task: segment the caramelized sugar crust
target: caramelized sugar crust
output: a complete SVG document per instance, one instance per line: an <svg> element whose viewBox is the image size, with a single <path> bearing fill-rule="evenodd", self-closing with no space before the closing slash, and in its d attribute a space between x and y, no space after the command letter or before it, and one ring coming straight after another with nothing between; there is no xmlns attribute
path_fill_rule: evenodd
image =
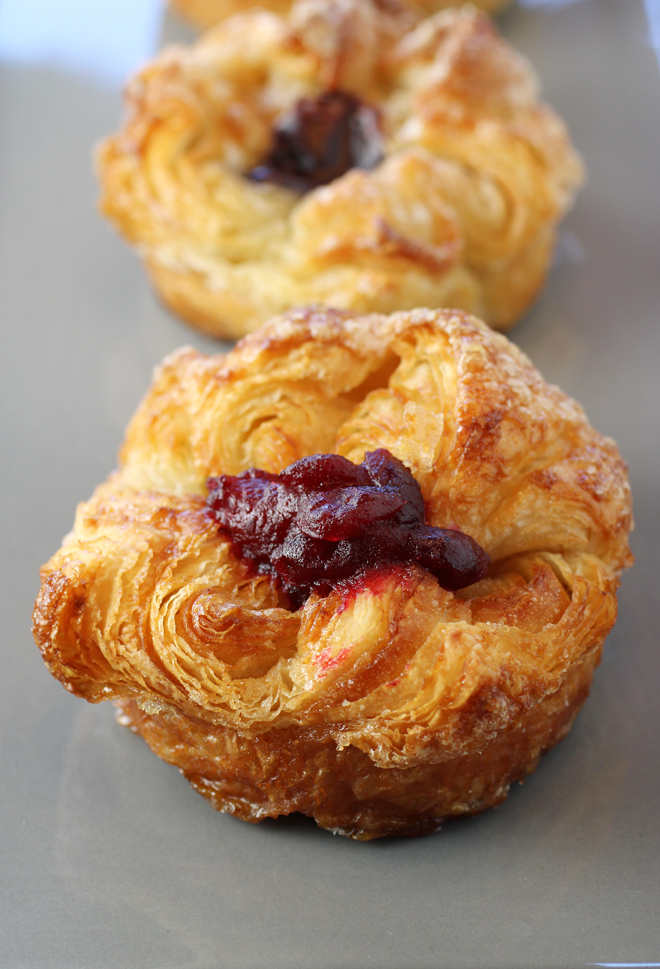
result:
<svg viewBox="0 0 660 969"><path fill-rule="evenodd" d="M477 314L496 329L509 328L534 299L545 278L554 245L557 223L570 206L583 171L559 117L538 99L538 83L530 64L501 38L487 16L473 8L442 11L422 21L402 21L401 14L367 0L301 0L285 18L264 10L251 10L225 21L190 48L170 48L150 63L128 86L126 118L120 132L102 142L98 155L102 210L141 254L158 292L174 311L212 335L236 337L253 330L275 314L301 304L320 303L359 312L388 312L420 306L457 306ZM273 131L303 98L315 99L328 91L343 91L377 110L381 126L383 161L369 171L356 168L304 194L281 185L256 183L244 177L264 162L272 146Z"/></svg>
<svg viewBox="0 0 660 969"><path fill-rule="evenodd" d="M541 753L564 736L586 695L605 637L615 621L618 575L631 561L627 539L633 520L626 470L615 444L592 429L579 405L544 380L516 347L475 319L455 311L422 310L385 317L308 309L277 318L226 356L205 357L187 348L166 359L127 431L118 470L78 510L73 532L45 567L34 615L34 634L50 671L71 691L93 702L110 698L159 755L177 765L214 806L250 820L299 810L323 824L358 838L432 830L444 816L481 810L504 799L509 785L535 768ZM357 583L312 597L296 613L286 609L275 585L236 558L205 507L207 477L257 467L275 473L307 454L339 452L356 463L377 447L385 447L410 469L422 488L429 525L459 527L483 546L493 560L486 579L455 594L414 564L373 571Z"/></svg>

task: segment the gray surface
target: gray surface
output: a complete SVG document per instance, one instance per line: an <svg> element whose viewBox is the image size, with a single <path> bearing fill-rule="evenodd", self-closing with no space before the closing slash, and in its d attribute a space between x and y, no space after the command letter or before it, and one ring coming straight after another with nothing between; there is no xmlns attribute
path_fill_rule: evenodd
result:
<svg viewBox="0 0 660 969"><path fill-rule="evenodd" d="M3 407L2 594L4 625L0 687L0 967L102 969L258 967L329 969L457 967L567 967L608 963L660 963L660 836L657 824L660 798L659 525L660 83L640 0L584 0L514 9L503 20L504 33L534 59L548 97L567 118L591 177L566 225L556 269L538 305L512 336L546 375L582 401L597 428L616 437L630 466L636 504L635 567L623 580L618 624L609 639L591 696L570 737L545 759L539 771L497 811L446 826L432 838L359 844L333 837L302 818L251 826L217 814L137 738L114 724L111 710L74 699L48 676L30 636L30 611L38 585L37 571L71 525L74 508L111 469L124 426L162 355L183 342L211 348L155 305L136 260L95 215L90 143L117 124L118 90L67 70L8 62L0 70L0 294L4 340L0 361Z"/></svg>

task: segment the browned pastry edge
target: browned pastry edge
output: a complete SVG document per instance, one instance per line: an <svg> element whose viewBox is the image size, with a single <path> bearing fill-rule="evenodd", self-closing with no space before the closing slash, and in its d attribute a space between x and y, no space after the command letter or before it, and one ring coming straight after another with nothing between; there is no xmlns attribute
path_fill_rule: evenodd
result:
<svg viewBox="0 0 660 969"><path fill-rule="evenodd" d="M203 277L190 271L179 272L147 257L145 265L156 295L168 309L198 330L214 338L235 340L257 329L263 320L255 314L253 302L243 299L235 292L210 290L205 284Z"/></svg>
<svg viewBox="0 0 660 969"><path fill-rule="evenodd" d="M234 290L209 288L203 276L190 270L179 271L145 255L144 263L156 296L176 315L196 329L216 339L239 339L263 326L263 315L255 311L255 302ZM500 332L509 332L518 322L521 314L534 303L545 283L552 252L556 241L556 230L550 229L536 240L535 244L519 254L518 260L509 267L511 286L503 295L498 273L483 277L483 289L491 310L489 325ZM381 282L381 298L385 298L388 284ZM367 313L371 308L365 300L365 306L355 311ZM415 307L398 306L391 309L406 311Z"/></svg>
<svg viewBox="0 0 660 969"><path fill-rule="evenodd" d="M365 753L350 745L342 748L321 730L275 730L249 739L233 730L198 721L172 709L166 713L148 715L132 700L115 700L119 722L140 734L159 757L178 767L192 786L218 810L251 822L298 812L315 818L319 826L364 842L387 835L420 836L433 832L448 817L475 814L503 803L513 782L521 782L538 767L541 756L566 736L586 697L602 651L600 647L573 668L558 690L535 704L530 704L513 726L493 736L478 752L408 768L378 768ZM473 706L489 707L488 689L472 697Z"/></svg>

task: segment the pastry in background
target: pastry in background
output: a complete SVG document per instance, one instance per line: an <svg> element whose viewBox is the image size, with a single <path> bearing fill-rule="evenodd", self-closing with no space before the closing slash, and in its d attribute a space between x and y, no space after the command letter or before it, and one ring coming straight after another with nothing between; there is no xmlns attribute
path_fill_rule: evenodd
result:
<svg viewBox="0 0 660 969"><path fill-rule="evenodd" d="M291 7L291 0L267 0L260 2L251 2L251 0L170 0L170 6L180 15L202 29L206 29L215 25L232 15L256 7L272 11L285 17ZM375 0L378 6L392 12L399 11L403 14L417 18L427 16L446 8L466 5L459 0L396 0ZM492 15L499 12L508 4L509 0L469 0L470 5L485 11Z"/></svg>
<svg viewBox="0 0 660 969"><path fill-rule="evenodd" d="M118 470L78 509L73 532L45 567L34 615L34 635L49 669L71 692L92 702L114 699L120 717L217 808L249 821L302 811L333 831L365 840L389 834L427 834L445 817L479 812L504 800L510 785L534 771L542 754L565 736L588 693L605 637L614 624L620 572L630 564L631 501L625 466L613 441L595 432L577 403L544 381L525 356L503 336L459 311L418 310L389 317L307 309L289 313L243 341L225 358L183 349L164 361L127 431Z"/></svg>
<svg viewBox="0 0 660 969"><path fill-rule="evenodd" d="M455 306L476 313L497 330L511 327L539 293L551 261L558 222L571 205L583 170L558 115L538 99L538 83L530 64L501 38L489 18L475 9L445 10L403 31L399 18L365 0L300 0L285 20L270 12L252 10L225 21L192 46L167 49L129 83L124 127L102 143L98 155L102 211L142 256L157 292L171 309L202 330L219 337L235 337L255 329L273 315L298 305L323 304L359 312L388 312L420 306Z"/></svg>

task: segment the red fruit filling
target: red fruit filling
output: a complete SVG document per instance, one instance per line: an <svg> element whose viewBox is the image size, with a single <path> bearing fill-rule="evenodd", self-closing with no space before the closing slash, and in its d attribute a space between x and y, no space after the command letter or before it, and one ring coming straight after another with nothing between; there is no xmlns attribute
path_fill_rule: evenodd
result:
<svg viewBox="0 0 660 969"><path fill-rule="evenodd" d="M273 145L263 162L251 170L247 177L255 181L269 181L302 192L329 183L354 167L369 169L375 167L382 158L378 113L375 109L363 103L356 97L339 91L325 92L317 99L305 98L300 100L293 111L275 128Z"/></svg>
<svg viewBox="0 0 660 969"><path fill-rule="evenodd" d="M485 576L490 557L472 538L457 529L426 526L421 488L407 468L384 448L367 453L359 466L336 454L317 455L301 459L275 475L253 468L237 476L223 475L208 479L208 506L220 528L229 535L236 553L260 574L275 576L288 594L293 608L298 608L314 590L324 596L338 583L363 574L366 570L413 562L435 575L443 589L455 590L471 585Z"/></svg>

